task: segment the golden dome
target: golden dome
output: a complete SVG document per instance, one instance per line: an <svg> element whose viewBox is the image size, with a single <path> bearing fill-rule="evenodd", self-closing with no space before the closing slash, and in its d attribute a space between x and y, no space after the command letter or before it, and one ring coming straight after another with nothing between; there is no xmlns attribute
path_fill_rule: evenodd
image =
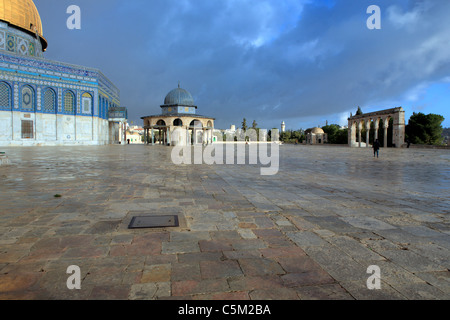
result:
<svg viewBox="0 0 450 320"><path fill-rule="evenodd" d="M40 38L42 46L43 52L47 47L47 42L43 36L43 32L42 23L37 9L35 5L32 0L0 0L0 19L29 33L36 34L36 31Z"/></svg>
<svg viewBox="0 0 450 320"><path fill-rule="evenodd" d="M324 134L325 132L324 133L323 129L316 127L311 129L311 133L316 134Z"/></svg>

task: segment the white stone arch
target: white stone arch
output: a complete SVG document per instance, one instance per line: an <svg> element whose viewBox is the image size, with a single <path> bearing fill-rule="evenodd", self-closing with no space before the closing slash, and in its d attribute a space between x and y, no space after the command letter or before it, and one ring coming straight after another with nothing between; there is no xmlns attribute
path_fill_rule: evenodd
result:
<svg viewBox="0 0 450 320"><path fill-rule="evenodd" d="M366 140L369 141L370 133L371 129L369 123L373 122L375 129L374 137L376 140L379 136L380 122L384 131L384 140L383 146L388 146L388 131L390 120L393 119L393 131L392 144L396 147L403 147L405 136L405 113L402 107L399 108L389 109L371 113L352 116L348 119L349 141L349 145L352 147L356 145L356 129L362 129L362 123L366 123L365 128L369 128L367 133ZM361 142L357 145L361 146ZM360 136L358 141L361 141Z"/></svg>

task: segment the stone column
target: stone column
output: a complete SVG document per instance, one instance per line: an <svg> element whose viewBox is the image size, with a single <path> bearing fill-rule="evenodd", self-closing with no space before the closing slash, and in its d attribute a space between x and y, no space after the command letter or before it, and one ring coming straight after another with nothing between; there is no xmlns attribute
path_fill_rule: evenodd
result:
<svg viewBox="0 0 450 320"><path fill-rule="evenodd" d="M405 142L405 111L401 107L396 109L397 112L395 113L393 117L394 121L393 126L393 144L394 142L396 148L401 148Z"/></svg>
<svg viewBox="0 0 450 320"><path fill-rule="evenodd" d="M388 132L389 122L389 118L385 118L387 119L384 119L383 123L384 135L384 142L383 147L386 148L387 148L388 142Z"/></svg>
<svg viewBox="0 0 450 320"><path fill-rule="evenodd" d="M354 122L349 119L348 126L348 136L349 146L352 147L356 142L356 126Z"/></svg>
<svg viewBox="0 0 450 320"><path fill-rule="evenodd" d="M374 122L375 130L374 141L378 139L379 133L378 135L379 127L379 119L376 119Z"/></svg>
<svg viewBox="0 0 450 320"><path fill-rule="evenodd" d="M151 131L151 144L154 145L155 145L155 141L154 130L152 126Z"/></svg>
<svg viewBox="0 0 450 320"><path fill-rule="evenodd" d="M366 147L369 148L370 146L370 133L371 123L370 119L368 122L367 119L365 123L366 133Z"/></svg>
<svg viewBox="0 0 450 320"><path fill-rule="evenodd" d="M359 148L361 148L361 144L362 134L361 135L362 127L362 123L360 120L358 123L358 138Z"/></svg>
<svg viewBox="0 0 450 320"><path fill-rule="evenodd" d="M167 129L167 141L166 145L171 145L171 130L170 132L171 128L169 126Z"/></svg>

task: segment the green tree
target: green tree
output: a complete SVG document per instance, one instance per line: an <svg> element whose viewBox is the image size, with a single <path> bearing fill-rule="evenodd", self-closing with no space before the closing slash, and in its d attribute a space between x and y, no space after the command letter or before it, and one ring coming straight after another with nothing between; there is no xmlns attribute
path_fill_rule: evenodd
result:
<svg viewBox="0 0 450 320"><path fill-rule="evenodd" d="M442 123L445 119L442 115L432 114L426 115L422 113L413 113L406 128L406 138L410 140L411 143L416 144L421 144L438 145L442 144L443 139L442 134L443 130Z"/></svg>
<svg viewBox="0 0 450 320"><path fill-rule="evenodd" d="M246 131L248 129L247 122L246 118L244 118L242 124L242 130Z"/></svg>
<svg viewBox="0 0 450 320"><path fill-rule="evenodd" d="M358 105L358 108L356 114L357 115L363 115L363 113L360 107Z"/></svg>
<svg viewBox="0 0 450 320"><path fill-rule="evenodd" d="M303 134L301 130L297 130L297 131L292 132L291 138L297 143L301 143L303 139L301 138L303 138Z"/></svg>
<svg viewBox="0 0 450 320"><path fill-rule="evenodd" d="M289 143L291 139L292 133L292 131L291 130L287 130L287 131L280 133L280 141L284 142L285 143Z"/></svg>
<svg viewBox="0 0 450 320"><path fill-rule="evenodd" d="M335 124L330 124L332 125L327 125L323 127L322 128L324 132L328 135L328 143L333 144L347 144L348 142L348 130L346 129L341 129L339 125Z"/></svg>
<svg viewBox="0 0 450 320"><path fill-rule="evenodd" d="M252 128L256 130L258 125L255 120L254 120L252 124Z"/></svg>

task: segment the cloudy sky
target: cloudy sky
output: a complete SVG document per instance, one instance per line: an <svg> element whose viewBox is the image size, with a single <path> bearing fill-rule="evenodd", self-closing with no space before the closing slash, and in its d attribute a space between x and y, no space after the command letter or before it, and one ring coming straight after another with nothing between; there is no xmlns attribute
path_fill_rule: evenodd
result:
<svg viewBox="0 0 450 320"><path fill-rule="evenodd" d="M159 113L166 94L181 82L181 87L191 92L199 108L197 113L217 118L216 128L229 128L230 124L240 125L244 116L250 123L255 119L261 128L279 127L284 120L288 129L296 129L323 126L326 122L346 125L348 116L360 106L365 113L400 106L405 109L407 118L414 112L435 113L445 116L444 127L450 127L450 0L93 0L34 0L43 21L44 34L49 43L46 58L100 69L120 89L122 105L129 108L129 120L142 125L140 117ZM81 30L70 30L66 27L67 7L74 4L81 8ZM368 18L367 9L372 4L381 8L381 30L369 30L366 23Z"/></svg>

